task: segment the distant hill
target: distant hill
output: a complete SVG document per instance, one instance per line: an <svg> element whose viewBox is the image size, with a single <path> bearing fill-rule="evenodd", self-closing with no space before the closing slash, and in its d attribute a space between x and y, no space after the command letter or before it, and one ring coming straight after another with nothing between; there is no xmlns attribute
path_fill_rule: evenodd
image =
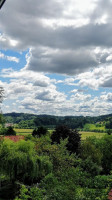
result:
<svg viewBox="0 0 112 200"><path fill-rule="evenodd" d="M34 128L40 126L44 126L49 127L51 128L61 124L67 125L70 128L83 128L86 123L98 123L104 121L108 121L108 119L112 118L112 114L99 116L95 117L86 116L88 117L80 116L61 116L43 115L30 114L24 113L13 113L15 112L11 113L4 114L5 119L6 123L10 123L17 124L20 126L18 127L27 128Z"/></svg>

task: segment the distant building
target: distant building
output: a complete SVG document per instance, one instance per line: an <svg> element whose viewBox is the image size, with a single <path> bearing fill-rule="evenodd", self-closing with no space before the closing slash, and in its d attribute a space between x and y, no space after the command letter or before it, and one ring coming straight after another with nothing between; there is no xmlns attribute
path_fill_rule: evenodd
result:
<svg viewBox="0 0 112 200"><path fill-rule="evenodd" d="M12 123L5 123L5 128L9 127L13 127L14 124Z"/></svg>

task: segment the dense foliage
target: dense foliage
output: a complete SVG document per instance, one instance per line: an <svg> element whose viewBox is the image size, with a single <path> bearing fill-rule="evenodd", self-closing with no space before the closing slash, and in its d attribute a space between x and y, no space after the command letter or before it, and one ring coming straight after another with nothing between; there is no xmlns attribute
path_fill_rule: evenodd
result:
<svg viewBox="0 0 112 200"><path fill-rule="evenodd" d="M94 137L88 138L81 142L80 149L77 156L74 152L69 151L67 146L71 131L74 135L73 140L77 142L77 137L75 137L76 132L64 127L64 131L61 126L60 132L61 136L57 143L52 143L52 136L56 133L57 127L51 136L51 133L48 133L39 137L32 137L31 135L26 137L25 141L21 140L21 141L15 143L9 140L0 140L0 177L1 183L0 194L0 198L7 200L47 200L87 200L106 200L108 192L112 186L112 174L111 176L112 166L111 162L112 154L111 148L112 146L112 135L107 135L98 140ZM65 135L63 137L62 130ZM75 145L73 145L73 146L75 150Z"/></svg>

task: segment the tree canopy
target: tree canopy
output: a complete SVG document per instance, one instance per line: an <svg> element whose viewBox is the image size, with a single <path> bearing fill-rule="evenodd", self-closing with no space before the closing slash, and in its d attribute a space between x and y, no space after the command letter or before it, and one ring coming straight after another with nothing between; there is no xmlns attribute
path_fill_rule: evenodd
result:
<svg viewBox="0 0 112 200"><path fill-rule="evenodd" d="M62 139L64 139L68 138L67 149L72 153L78 153L80 146L81 139L81 135L79 134L77 130L73 130L68 128L67 126L62 125L57 127L56 127L51 137L52 143L60 143L61 138Z"/></svg>

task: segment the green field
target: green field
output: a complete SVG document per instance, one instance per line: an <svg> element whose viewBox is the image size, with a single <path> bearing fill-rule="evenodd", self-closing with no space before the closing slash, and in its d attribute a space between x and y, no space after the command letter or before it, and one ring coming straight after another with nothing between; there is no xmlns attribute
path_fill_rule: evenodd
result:
<svg viewBox="0 0 112 200"><path fill-rule="evenodd" d="M88 137L94 136L98 138L99 138L103 137L106 133L92 132L80 131L81 137L82 139L86 139Z"/></svg>
<svg viewBox="0 0 112 200"><path fill-rule="evenodd" d="M17 128L13 129L16 131L17 135L27 135L32 133L33 129L15 129Z"/></svg>
<svg viewBox="0 0 112 200"><path fill-rule="evenodd" d="M100 138L106 134L106 133L93 132L89 131L91 132L84 131L80 131L81 137L82 139L86 139L88 137L94 136L98 138ZM15 130L18 136L19 135L25 135L32 134L33 129L15 129ZM50 134L53 130L49 130Z"/></svg>
<svg viewBox="0 0 112 200"><path fill-rule="evenodd" d="M84 131L98 131L99 130L103 132L104 131L105 133L105 126L98 124L88 124L88 123L84 125Z"/></svg>

